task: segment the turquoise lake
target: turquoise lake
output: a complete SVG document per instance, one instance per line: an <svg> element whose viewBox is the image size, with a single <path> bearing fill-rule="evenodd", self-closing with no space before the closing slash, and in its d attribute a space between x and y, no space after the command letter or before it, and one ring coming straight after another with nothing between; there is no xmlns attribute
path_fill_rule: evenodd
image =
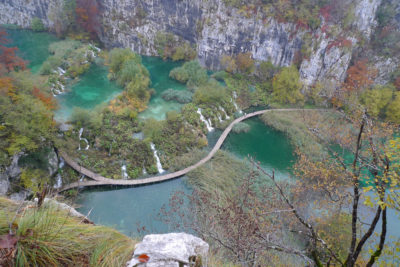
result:
<svg viewBox="0 0 400 267"><path fill-rule="evenodd" d="M190 188L185 184L186 178L180 178L168 182L133 188L106 188L86 190L81 193L77 202L80 206L79 211L86 214L90 213L89 218L96 223L111 226L128 235L137 236L137 229L143 226L149 231L155 233L169 232L171 228L157 219L161 206L168 204L169 199L174 192L179 191L190 193ZM293 149L285 135L263 124L260 119L255 118L245 121L252 127L248 133L230 134L221 148L227 150L242 159L252 156L264 167L269 170L274 169L280 179L287 179L294 160ZM109 101L123 90L107 79L107 67L93 64L87 72L81 76L79 82L69 86L67 93L57 96L60 108L56 113L57 119L64 121L68 119L74 107L92 109L100 104ZM164 119L166 112L173 110L180 110L182 105L177 103L164 101L161 97L162 92L170 88L178 90L186 90L185 86L169 78L170 70L182 64L181 62L164 61L155 57L143 57L143 63L149 71L155 93L152 97L146 111L139 115L144 119L149 118ZM7 30L9 37L12 41L8 46L19 46L18 55L28 61L32 72L37 73L41 65L49 55L48 45L59 40L53 35L46 33L38 33L22 30ZM398 226L399 221L397 215L391 210L388 214L389 218L390 235L399 238L400 234ZM216 131L208 135L211 144L219 136L220 132Z"/></svg>

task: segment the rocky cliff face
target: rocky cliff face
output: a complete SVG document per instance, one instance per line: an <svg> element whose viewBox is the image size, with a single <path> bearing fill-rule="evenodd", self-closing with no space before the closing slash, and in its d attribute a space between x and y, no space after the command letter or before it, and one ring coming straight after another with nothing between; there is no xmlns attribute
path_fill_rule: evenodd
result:
<svg viewBox="0 0 400 267"><path fill-rule="evenodd" d="M289 23L280 23L273 19L263 20L255 15L249 16L242 14L236 9L226 6L222 0L153 0L147 1L99 0L101 8L101 21L102 25L100 37L107 47L128 47L141 54L148 55L157 55L157 39L161 33L172 33L179 42L186 42L196 45L199 61L210 69L219 69L221 55L230 55L242 52L251 52L254 58L258 60L269 60L276 65L283 66L290 65L302 47L305 32L294 25ZM375 24L375 14L381 0L355 0L353 31L345 34L351 42L350 46L333 45L340 35L341 29L336 29L337 34L329 37L323 32L322 27L327 26L322 23L321 29L314 30L312 49L309 57L302 62L300 70L302 78L306 85L312 85L318 80L328 85L327 96L343 80L351 58L353 48L357 46L357 41L362 35L365 40L369 38ZM0 23L12 23L27 27L34 16L41 18L47 26L52 27L52 16L56 8L61 8L63 0L33 0L29 1L21 0L0 0Z"/></svg>
<svg viewBox="0 0 400 267"><path fill-rule="evenodd" d="M156 47L157 35L161 32L170 32L184 40L196 45L200 62L209 68L217 70L220 66L220 59L222 55L229 55L250 51L256 60L271 60L274 64L286 66L292 63L295 52L302 48L301 31L294 35L296 25L279 23L273 20L265 21L255 18L248 18L225 6L221 0L204 1L200 0L170 0L136 1L130 2L110 0L102 0L103 14L102 19L104 30L101 39L110 46L121 46L128 47L142 54L151 55L157 54Z"/></svg>
<svg viewBox="0 0 400 267"><path fill-rule="evenodd" d="M55 24L53 22L54 18L52 13L57 10L61 8L63 4L63 0L0 0L0 24L15 24L25 28L30 27L32 18L37 17L41 19L46 27L52 28Z"/></svg>

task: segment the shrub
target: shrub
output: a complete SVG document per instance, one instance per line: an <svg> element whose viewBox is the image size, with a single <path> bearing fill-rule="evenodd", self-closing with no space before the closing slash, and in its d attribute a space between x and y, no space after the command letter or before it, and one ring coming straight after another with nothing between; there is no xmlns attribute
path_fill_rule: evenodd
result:
<svg viewBox="0 0 400 267"><path fill-rule="evenodd" d="M182 46L178 46L172 56L172 60L174 61L183 60L191 60L195 59L197 55L196 50L191 47L188 43L184 43Z"/></svg>
<svg viewBox="0 0 400 267"><path fill-rule="evenodd" d="M248 53L239 53L236 57L236 62L238 69L241 73L250 73L253 71L254 67L254 60L253 60L250 52L246 52Z"/></svg>
<svg viewBox="0 0 400 267"><path fill-rule="evenodd" d="M236 60L230 56L226 55L223 55L220 61L221 65L225 70L226 71L230 73L236 73L237 69L237 67Z"/></svg>
<svg viewBox="0 0 400 267"><path fill-rule="evenodd" d="M131 257L131 253L134 249L135 242L131 239L115 230L107 227L84 223L81 218L71 216L68 209L64 210L51 201L45 202L41 208L24 205L23 210L21 205L0 197L0 203L2 214L0 217L0 235L7 238L9 231L13 232L16 243L15 246L10 248L12 256L1 258L8 261L5 266L119 266L123 266ZM13 219L13 225L18 227L9 227L10 219Z"/></svg>
<svg viewBox="0 0 400 267"><path fill-rule="evenodd" d="M304 96L300 92L302 85L300 79L299 73L295 66L289 66L291 67L286 67L281 70L281 72L274 76L272 86L273 84L273 89L272 100L282 104L295 104L304 99Z"/></svg>
<svg viewBox="0 0 400 267"><path fill-rule="evenodd" d="M361 96L361 101L365 106L366 107L369 114L376 117L385 113L385 110L391 100L392 100L393 92L395 88L393 86L381 88L383 87L379 86L377 88L370 90L365 91Z"/></svg>
<svg viewBox="0 0 400 267"><path fill-rule="evenodd" d="M109 56L109 61L110 69L114 74L119 73L123 66L126 61L133 60L138 63L141 63L141 58L130 50L129 48L123 49L119 48L115 48L110 51Z"/></svg>
<svg viewBox="0 0 400 267"><path fill-rule="evenodd" d="M232 131L235 133L245 133L249 132L251 128L249 124L242 122L238 122L240 123L237 123L233 126Z"/></svg>
<svg viewBox="0 0 400 267"><path fill-rule="evenodd" d="M34 31L38 31L36 32L43 31L45 30L45 27L41 19L40 19L36 17L32 19L31 24L31 29Z"/></svg>
<svg viewBox="0 0 400 267"><path fill-rule="evenodd" d="M79 127L84 127L89 125L91 120L91 112L88 110L82 108L76 107L75 109L74 107L71 117L71 122L75 124Z"/></svg>
<svg viewBox="0 0 400 267"><path fill-rule="evenodd" d="M186 83L186 85L190 87L194 87L199 86L207 82L208 78L208 76L206 70L200 66L199 62L196 60L188 62L187 62L181 67L175 68L171 71L169 77L173 78L182 83Z"/></svg>
<svg viewBox="0 0 400 267"><path fill-rule="evenodd" d="M165 91L161 95L163 99L164 99L167 101L176 101L183 104L188 103L189 103L192 101L193 93L190 92L185 90L179 90L169 89Z"/></svg>
<svg viewBox="0 0 400 267"><path fill-rule="evenodd" d="M212 80L206 84L199 87L196 91L193 97L193 99L194 103L199 104L210 105L223 106L223 103L228 101L229 99L229 95L226 89L219 84L219 83L214 80L212 82Z"/></svg>
<svg viewBox="0 0 400 267"><path fill-rule="evenodd" d="M395 123L396 123L400 124L400 92L397 92L396 91L394 100L390 103L387 109L386 115L389 120Z"/></svg>
<svg viewBox="0 0 400 267"><path fill-rule="evenodd" d="M78 49L81 45L79 41L68 39L61 41L50 44L49 48L49 52L53 54L58 58L62 59L66 59L74 50Z"/></svg>

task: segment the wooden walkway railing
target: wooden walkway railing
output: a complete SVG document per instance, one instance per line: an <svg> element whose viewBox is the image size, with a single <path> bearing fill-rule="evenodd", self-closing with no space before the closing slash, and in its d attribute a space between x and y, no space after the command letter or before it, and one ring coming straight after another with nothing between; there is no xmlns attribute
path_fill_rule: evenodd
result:
<svg viewBox="0 0 400 267"><path fill-rule="evenodd" d="M67 164L79 173L83 174L89 178L93 179L92 181L88 181L76 182L69 184L61 188L59 192L67 190L78 187L82 187L106 185L117 185L121 186L128 185L126 186L142 185L160 182L168 180L182 176L193 170L197 168L211 159L220 148L228 135L231 131L234 125L240 122L249 118L264 114L264 113L274 111L301 111L305 109L270 109L268 110L263 110L250 113L236 119L225 129L212 149L207 156L202 159L198 162L186 168L176 172L166 174L143 179L125 180L119 180L106 178L87 169L81 166L76 162L69 157L66 153L60 151L60 154L64 159Z"/></svg>

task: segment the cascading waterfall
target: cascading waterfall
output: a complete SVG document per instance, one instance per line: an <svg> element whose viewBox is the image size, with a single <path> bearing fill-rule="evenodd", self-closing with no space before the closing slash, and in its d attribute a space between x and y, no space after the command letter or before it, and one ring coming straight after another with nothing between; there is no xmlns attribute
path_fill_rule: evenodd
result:
<svg viewBox="0 0 400 267"><path fill-rule="evenodd" d="M57 66L57 70L53 70L53 73L57 74L58 78L56 82L52 84L51 93L52 91L53 96L56 96L65 92L65 86L61 83L59 79L65 79L64 75L65 77L66 71L62 68ZM101 50L101 49L91 44L89 44L89 48L85 51L85 57L84 55L85 61L79 63L84 64L90 63L89 62L90 58L94 60L97 56L97 55Z"/></svg>
<svg viewBox="0 0 400 267"><path fill-rule="evenodd" d="M210 132L214 130L214 128L212 126L211 121L210 119L206 120L204 116L202 115L201 110L202 112L201 108L198 108L197 112L200 116L200 120L205 123L206 126L209 133Z"/></svg>
<svg viewBox="0 0 400 267"><path fill-rule="evenodd" d="M154 156L156 160L156 163L158 171L160 174L164 172L166 171L162 168L162 165L157 153L157 149L156 151L155 146L152 142L150 145L153 152Z"/></svg>
<svg viewBox="0 0 400 267"><path fill-rule="evenodd" d="M127 169L125 163L124 166L123 164L121 168L122 178L124 179L128 179L129 177L127 173Z"/></svg>
<svg viewBox="0 0 400 267"><path fill-rule="evenodd" d="M230 119L230 115L229 117L228 115L224 108L220 106L219 108L223 113L224 111L225 117L226 119Z"/></svg>
<svg viewBox="0 0 400 267"><path fill-rule="evenodd" d="M237 95L236 91L233 91L233 100L231 97L231 102L232 102L236 110L241 114L244 112L239 108L239 107L236 102L237 96Z"/></svg>
<svg viewBox="0 0 400 267"><path fill-rule="evenodd" d="M62 177L60 173L59 172L56 176L56 183L53 187L56 189L61 188L62 186ZM61 157L60 156L59 161L58 168L61 169L64 167L65 163L63 158Z"/></svg>
<svg viewBox="0 0 400 267"><path fill-rule="evenodd" d="M65 74L67 72L60 67L57 68L59 69L57 69L60 76Z"/></svg>
<svg viewBox="0 0 400 267"><path fill-rule="evenodd" d="M223 122L222 118L220 114L217 115L217 116L219 120L219 122Z"/></svg>
<svg viewBox="0 0 400 267"><path fill-rule="evenodd" d="M88 150L89 148L89 143L87 139L85 138L83 138L81 137L83 132L84 128L81 128L79 132L79 145L78 150L81 150L81 141L85 141L87 145L85 149L83 150Z"/></svg>

